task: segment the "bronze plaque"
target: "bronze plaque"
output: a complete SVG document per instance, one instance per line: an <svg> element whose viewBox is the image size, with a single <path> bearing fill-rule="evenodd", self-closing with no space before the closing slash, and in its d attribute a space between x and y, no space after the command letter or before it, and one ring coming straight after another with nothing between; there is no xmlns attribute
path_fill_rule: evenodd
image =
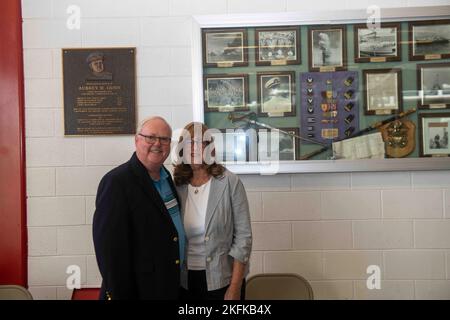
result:
<svg viewBox="0 0 450 320"><path fill-rule="evenodd" d="M64 119L65 135L100 135L123 134L134 134L136 129L135 86L135 48L85 48L81 49L62 49L63 60Z"/></svg>

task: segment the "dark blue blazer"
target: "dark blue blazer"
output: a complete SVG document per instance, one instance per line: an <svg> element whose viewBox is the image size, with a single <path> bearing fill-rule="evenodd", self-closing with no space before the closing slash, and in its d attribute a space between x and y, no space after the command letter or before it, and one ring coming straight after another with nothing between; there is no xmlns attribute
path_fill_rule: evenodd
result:
<svg viewBox="0 0 450 320"><path fill-rule="evenodd" d="M177 231L165 206L146 169L134 153L129 161L110 171L102 179L98 188L96 200L96 209L93 221L93 236L97 262L103 279L100 299L178 299L180 283L179 248ZM174 194L178 198L171 178L170 184Z"/></svg>

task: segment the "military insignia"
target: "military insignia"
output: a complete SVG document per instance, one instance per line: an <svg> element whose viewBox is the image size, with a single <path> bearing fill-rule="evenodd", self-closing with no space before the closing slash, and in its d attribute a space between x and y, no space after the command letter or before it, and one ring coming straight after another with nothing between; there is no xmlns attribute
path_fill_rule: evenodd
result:
<svg viewBox="0 0 450 320"><path fill-rule="evenodd" d="M311 105L313 102L313 98L307 98L307 102Z"/></svg>
<svg viewBox="0 0 450 320"><path fill-rule="evenodd" d="M381 133L386 146L386 153L389 157L394 158L399 158L404 157L410 154L415 148L415 125L412 121L405 119L399 119L383 125L380 129Z"/></svg>
<svg viewBox="0 0 450 320"><path fill-rule="evenodd" d="M314 131L314 126L308 126L307 129L309 131Z"/></svg>
<svg viewBox="0 0 450 320"><path fill-rule="evenodd" d="M347 78L344 82L345 85L348 86L349 86L353 83L354 79L354 78L350 76L350 77Z"/></svg>
<svg viewBox="0 0 450 320"><path fill-rule="evenodd" d="M313 94L313 89L311 88L307 88L307 94L310 96L314 95Z"/></svg>
<svg viewBox="0 0 450 320"><path fill-rule="evenodd" d="M351 111L354 106L354 103L352 102L348 102L350 103L347 103L344 107L345 110L349 112Z"/></svg>
<svg viewBox="0 0 450 320"><path fill-rule="evenodd" d="M348 137L352 135L355 130L355 128L354 127L351 127L347 128L344 132L345 136Z"/></svg>
<svg viewBox="0 0 450 320"><path fill-rule="evenodd" d="M322 114L323 118L333 118L337 117L337 111L331 111L329 112L325 112Z"/></svg>
<svg viewBox="0 0 450 320"><path fill-rule="evenodd" d="M332 80L331 79L327 79L326 82L327 85L331 85L332 84Z"/></svg>
<svg viewBox="0 0 450 320"><path fill-rule="evenodd" d="M321 130L321 134L322 138L327 139L334 139L338 137L339 136L339 132L338 128L324 128Z"/></svg>
<svg viewBox="0 0 450 320"><path fill-rule="evenodd" d="M344 97L347 99L351 99L353 97L354 93L354 92L353 90L349 90L344 93Z"/></svg>
<svg viewBox="0 0 450 320"><path fill-rule="evenodd" d="M316 121L315 122L315 117L308 117L307 119L307 123L315 123Z"/></svg>
<svg viewBox="0 0 450 320"><path fill-rule="evenodd" d="M329 105L326 103L322 103L321 106L321 108L323 112L327 112L329 109Z"/></svg>
<svg viewBox="0 0 450 320"><path fill-rule="evenodd" d="M327 90L326 93L326 98L328 99L332 99L333 97L333 91L331 90Z"/></svg>
<svg viewBox="0 0 450 320"><path fill-rule="evenodd" d="M344 120L345 123L350 124L353 120L355 117L353 114L351 114L347 116Z"/></svg>
<svg viewBox="0 0 450 320"><path fill-rule="evenodd" d="M314 113L314 108L310 106L308 107L307 108L307 112L311 114Z"/></svg>
<svg viewBox="0 0 450 320"><path fill-rule="evenodd" d="M326 124L337 124L338 122L338 120L336 119L325 119L321 120L321 123Z"/></svg>
<svg viewBox="0 0 450 320"><path fill-rule="evenodd" d="M313 138L316 136L312 133L308 133L307 136L309 138Z"/></svg>
<svg viewBox="0 0 450 320"><path fill-rule="evenodd" d="M312 77L308 77L306 80L308 84L312 84L313 82L313 78Z"/></svg>

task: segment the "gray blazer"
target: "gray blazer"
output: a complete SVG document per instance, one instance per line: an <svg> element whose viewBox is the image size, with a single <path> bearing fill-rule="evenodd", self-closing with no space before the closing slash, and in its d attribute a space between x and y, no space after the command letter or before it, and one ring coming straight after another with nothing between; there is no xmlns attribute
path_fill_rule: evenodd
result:
<svg viewBox="0 0 450 320"><path fill-rule="evenodd" d="M206 271L207 286L209 291L219 289L229 285L231 280L234 258L247 265L245 276L248 274L248 263L250 256L252 244L252 235L248 202L245 190L242 183L236 175L226 170L222 177L212 177L205 221ZM182 218L184 219L188 189L187 185L177 186L177 190L181 203ZM181 283L184 288L187 288L187 264L185 263L182 269L181 276Z"/></svg>

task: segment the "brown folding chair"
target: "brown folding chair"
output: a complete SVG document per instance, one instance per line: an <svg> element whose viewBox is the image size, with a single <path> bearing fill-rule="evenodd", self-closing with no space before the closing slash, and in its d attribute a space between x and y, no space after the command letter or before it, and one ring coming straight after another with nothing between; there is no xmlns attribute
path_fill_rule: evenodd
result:
<svg viewBox="0 0 450 320"><path fill-rule="evenodd" d="M250 277L247 281L245 299L248 300L313 300L313 291L311 286L306 279L296 274L282 273L271 273L267 274L261 274Z"/></svg>
<svg viewBox="0 0 450 320"><path fill-rule="evenodd" d="M0 285L0 300L33 300L33 298L30 292L25 288L21 286L17 285Z"/></svg>

